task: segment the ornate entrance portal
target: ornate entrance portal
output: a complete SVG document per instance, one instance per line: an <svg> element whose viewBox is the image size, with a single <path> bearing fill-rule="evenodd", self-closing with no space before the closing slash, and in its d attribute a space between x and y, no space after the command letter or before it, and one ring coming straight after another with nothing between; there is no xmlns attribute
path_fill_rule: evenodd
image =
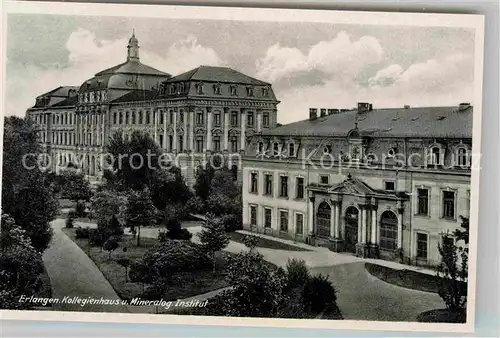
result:
<svg viewBox="0 0 500 338"><path fill-rule="evenodd" d="M356 245L358 241L358 232L359 216L359 212L357 208L351 206L347 208L344 219L345 228L344 245L344 250L349 252L356 253Z"/></svg>
<svg viewBox="0 0 500 338"><path fill-rule="evenodd" d="M326 202L322 202L318 207L317 216L316 231L316 235L319 237L328 238L330 235L331 213L331 209L330 205Z"/></svg>

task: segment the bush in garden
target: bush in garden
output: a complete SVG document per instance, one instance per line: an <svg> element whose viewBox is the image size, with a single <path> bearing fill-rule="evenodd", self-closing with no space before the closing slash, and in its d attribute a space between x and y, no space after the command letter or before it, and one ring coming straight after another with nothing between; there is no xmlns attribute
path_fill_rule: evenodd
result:
<svg viewBox="0 0 500 338"><path fill-rule="evenodd" d="M336 290L326 275L319 274L311 277L309 279L305 284L301 296L301 302L305 312L317 314L329 308L336 307Z"/></svg>
<svg viewBox="0 0 500 338"><path fill-rule="evenodd" d="M74 219L72 218L67 218L65 222L65 227L68 228L73 228L74 226Z"/></svg>
<svg viewBox="0 0 500 338"><path fill-rule="evenodd" d="M124 234L124 230L118 219L114 214L111 219L107 225L107 230L114 236L121 236Z"/></svg>
<svg viewBox="0 0 500 338"><path fill-rule="evenodd" d="M116 250L119 246L119 244L116 238L112 236L112 237L109 238L104 242L103 247L104 250L108 251L109 255L108 258L111 259L111 253Z"/></svg>
<svg viewBox="0 0 500 338"><path fill-rule="evenodd" d="M174 273L186 271L209 270L212 266L212 261L209 256L205 253L201 246L188 241L180 241L169 240L148 250L145 254L143 259L143 263L148 269L150 275L153 281L162 279L169 280Z"/></svg>
<svg viewBox="0 0 500 338"><path fill-rule="evenodd" d="M110 233L102 229L98 228L97 229L93 228L95 229L89 229L89 236L88 234L89 244L92 246L102 247L106 241L110 238Z"/></svg>
<svg viewBox="0 0 500 338"><path fill-rule="evenodd" d="M75 211L77 217L85 217L86 215L86 210L85 203L80 201L79 200L76 204Z"/></svg>
<svg viewBox="0 0 500 338"><path fill-rule="evenodd" d="M191 198L186 202L185 209L189 212L195 214L200 214L204 213L206 207L203 201L200 197L196 196L195 196Z"/></svg>
<svg viewBox="0 0 500 338"><path fill-rule="evenodd" d="M138 283L141 283L143 288L143 293L144 291L144 284L146 283L150 283L151 281L151 276L149 268L141 261L137 261L135 262L131 262L129 265L129 270L128 274L130 281Z"/></svg>
<svg viewBox="0 0 500 338"><path fill-rule="evenodd" d="M300 287L304 286L309 279L310 275L304 260L301 260L293 258L288 260L286 265L287 283L287 287L292 288Z"/></svg>
<svg viewBox="0 0 500 338"><path fill-rule="evenodd" d="M125 282L128 282L128 268L129 268L131 264L131 260L127 257L120 257L120 258L116 260L119 265L123 267L124 267L125 271Z"/></svg>
<svg viewBox="0 0 500 338"><path fill-rule="evenodd" d="M88 239L89 237L89 232L90 228L89 227L83 228L79 226L75 230L75 235L77 239Z"/></svg>

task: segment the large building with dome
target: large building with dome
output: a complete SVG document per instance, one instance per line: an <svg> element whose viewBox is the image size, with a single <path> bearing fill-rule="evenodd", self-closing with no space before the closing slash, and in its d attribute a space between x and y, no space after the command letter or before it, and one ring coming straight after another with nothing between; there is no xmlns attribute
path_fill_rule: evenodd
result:
<svg viewBox="0 0 500 338"><path fill-rule="evenodd" d="M50 156L50 169L57 171L71 163L80 166L91 180L97 181L102 177L103 169L102 155L110 138L118 132L126 139L135 129L149 134L181 169L189 185L193 183L195 169L207 159L207 154L222 154L233 160L233 167L239 167L239 156L230 156L243 153L248 142L254 134L275 127L277 122L277 101L270 84L256 79L226 67L201 66L176 76L145 65L140 61L138 40L133 33L127 47L127 57L125 62L97 73L78 87L62 86L38 96L35 105L27 110L27 116L35 122L43 145Z"/></svg>

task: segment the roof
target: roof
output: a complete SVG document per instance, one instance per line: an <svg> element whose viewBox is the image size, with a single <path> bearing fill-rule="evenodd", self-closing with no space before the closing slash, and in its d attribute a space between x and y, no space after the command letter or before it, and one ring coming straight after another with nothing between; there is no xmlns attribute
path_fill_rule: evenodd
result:
<svg viewBox="0 0 500 338"><path fill-rule="evenodd" d="M112 101L114 103L129 102L150 100L155 98L157 94L155 91L149 90L137 90L130 92Z"/></svg>
<svg viewBox="0 0 500 338"><path fill-rule="evenodd" d="M387 137L453 137L472 138L472 127L473 107L471 106L461 111L456 107L426 107L374 109L365 113L359 113L355 110L333 114L323 117L319 117L315 120L304 120L288 124L272 129L263 131L262 135L291 136L345 136L357 126L360 136Z"/></svg>
<svg viewBox="0 0 500 338"><path fill-rule="evenodd" d="M205 66L203 65L196 68L171 78L166 82L189 81L205 81L227 83L249 84L254 85L270 85L270 84L251 77L232 69L228 67Z"/></svg>
<svg viewBox="0 0 500 338"><path fill-rule="evenodd" d="M104 70L95 74L95 76L105 75L110 74L115 74L119 73L124 74L138 74L158 76L172 76L169 74L161 71L146 65L138 61L130 60L123 63Z"/></svg>
<svg viewBox="0 0 500 338"><path fill-rule="evenodd" d="M78 90L78 87L76 86L60 86L56 88L51 90L51 91L45 93L38 96L37 97L37 98L46 96L61 97L68 97L69 95L69 91L72 90Z"/></svg>
<svg viewBox="0 0 500 338"><path fill-rule="evenodd" d="M52 105L52 107L60 107L75 106L78 102L78 98L75 94L75 96L69 97L64 100Z"/></svg>

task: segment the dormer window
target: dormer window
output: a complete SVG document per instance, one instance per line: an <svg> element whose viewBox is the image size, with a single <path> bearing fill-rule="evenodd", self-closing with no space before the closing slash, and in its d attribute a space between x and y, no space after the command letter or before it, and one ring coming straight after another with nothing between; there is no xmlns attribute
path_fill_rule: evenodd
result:
<svg viewBox="0 0 500 338"><path fill-rule="evenodd" d="M290 142L288 146L288 152L289 157L294 157L295 155L295 144L292 142Z"/></svg>
<svg viewBox="0 0 500 338"><path fill-rule="evenodd" d="M330 145L328 145L323 148L323 153L326 154L331 154L332 152L332 146Z"/></svg>
<svg viewBox="0 0 500 338"><path fill-rule="evenodd" d="M221 88L220 84L214 84L213 86L214 94L217 95L221 95Z"/></svg>
<svg viewBox="0 0 500 338"><path fill-rule="evenodd" d="M179 89L178 93L184 93L185 91L185 87L184 83L180 83L179 85Z"/></svg>
<svg viewBox="0 0 500 338"><path fill-rule="evenodd" d="M247 96L253 97L254 95L254 88L251 86L249 86L246 88L247 92Z"/></svg>
<svg viewBox="0 0 500 338"><path fill-rule="evenodd" d="M459 147L457 150L456 156L457 158L456 162L458 166L463 167L469 167L470 165L470 163L467 149L464 147Z"/></svg>
<svg viewBox="0 0 500 338"><path fill-rule="evenodd" d="M279 144L278 142L274 142L273 145L273 154L274 156L278 156L279 154Z"/></svg>
<svg viewBox="0 0 500 338"><path fill-rule="evenodd" d="M235 85L231 86L230 87L230 92L231 96L237 96L237 86L233 86Z"/></svg>
<svg viewBox="0 0 500 338"><path fill-rule="evenodd" d="M441 147L434 145L429 149L428 160L428 164L431 165L442 165L442 158L443 153Z"/></svg>
<svg viewBox="0 0 500 338"><path fill-rule="evenodd" d="M268 97L269 95L269 89L268 87L264 87L263 89L262 87L262 96L264 97Z"/></svg>
<svg viewBox="0 0 500 338"><path fill-rule="evenodd" d="M197 85L196 83L196 90L197 94L203 94L203 85L202 83L198 83Z"/></svg>
<svg viewBox="0 0 500 338"><path fill-rule="evenodd" d="M390 148L387 154L388 157L391 158L395 157L396 153L396 152L395 148Z"/></svg>
<svg viewBox="0 0 500 338"><path fill-rule="evenodd" d="M264 145L264 144L262 141L258 143L258 153L263 153Z"/></svg>
<svg viewBox="0 0 500 338"><path fill-rule="evenodd" d="M173 84L169 86L169 93L170 95L174 95L176 91L176 87L175 84Z"/></svg>

